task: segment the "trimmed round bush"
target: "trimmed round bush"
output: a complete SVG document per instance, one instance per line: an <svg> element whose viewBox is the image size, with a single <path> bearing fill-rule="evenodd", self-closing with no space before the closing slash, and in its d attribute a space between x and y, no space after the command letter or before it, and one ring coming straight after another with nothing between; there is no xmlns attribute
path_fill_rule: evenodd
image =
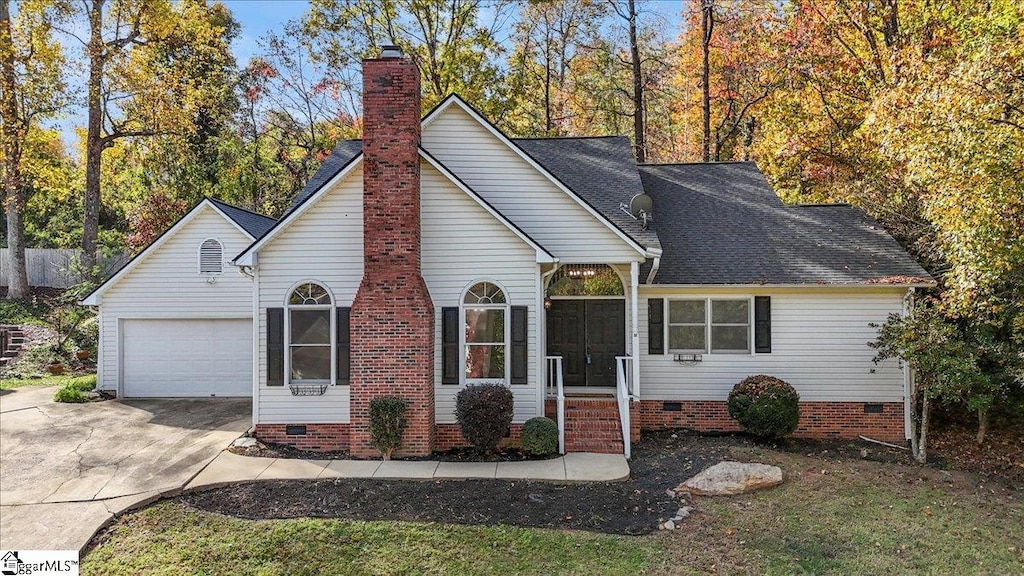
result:
<svg viewBox="0 0 1024 576"><path fill-rule="evenodd" d="M558 431L557 424L552 420L546 417L536 417L529 420L523 425L522 434L522 450L528 454L535 456L544 456L552 454L558 449Z"/></svg>
<svg viewBox="0 0 1024 576"><path fill-rule="evenodd" d="M735 419L745 431L756 437L764 439L778 439L793 433L797 428L799 420L799 395L793 387L781 379L765 375L754 375L746 378L734 386L728 397L728 411L731 418Z"/></svg>
<svg viewBox="0 0 1024 576"><path fill-rule="evenodd" d="M479 450L486 453L494 451L503 437L507 435L513 418L513 394L509 388L500 384L482 384L469 386L459 391L456 398L456 415L463 437L471 444Z"/></svg>
<svg viewBox="0 0 1024 576"><path fill-rule="evenodd" d="M399 397L391 396L383 396L371 399L369 406L369 417L371 442L382 454L384 460L390 460L391 456L401 445L403 434L407 425L406 415L407 403Z"/></svg>

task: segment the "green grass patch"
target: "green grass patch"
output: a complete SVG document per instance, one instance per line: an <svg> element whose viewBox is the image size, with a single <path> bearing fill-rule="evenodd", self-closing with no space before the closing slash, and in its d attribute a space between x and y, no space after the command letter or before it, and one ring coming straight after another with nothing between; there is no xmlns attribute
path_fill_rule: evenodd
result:
<svg viewBox="0 0 1024 576"><path fill-rule="evenodd" d="M124 517L112 526L103 543L85 557L82 571L86 574L288 574L292 575L347 574L636 574L646 571L659 555L662 545L650 540L583 533L496 526L473 527L399 522L358 522L324 519L247 521L199 511L172 500Z"/></svg>
<svg viewBox="0 0 1024 576"><path fill-rule="evenodd" d="M954 481L953 477L935 470L861 462L839 462L785 455L776 457L790 476L781 488L734 498L703 500L702 511L710 520L699 537L712 544L706 550L713 555L739 560L744 569L761 574L904 574L908 573L997 574L1024 573L1024 510L1019 499L1004 490L991 492L973 479Z"/></svg>
<svg viewBox="0 0 1024 576"><path fill-rule="evenodd" d="M62 375L56 376L48 375L35 378L6 378L0 379L0 389L14 389L28 387L40 387L63 386L75 378L69 375Z"/></svg>

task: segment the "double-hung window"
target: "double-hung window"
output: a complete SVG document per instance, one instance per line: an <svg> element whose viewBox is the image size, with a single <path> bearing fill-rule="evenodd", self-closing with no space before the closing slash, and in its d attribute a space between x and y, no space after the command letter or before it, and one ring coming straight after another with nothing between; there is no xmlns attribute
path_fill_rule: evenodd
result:
<svg viewBox="0 0 1024 576"><path fill-rule="evenodd" d="M504 292L495 284L488 282L480 282L473 285L465 294L462 307L465 378L467 382L507 381L507 355L509 306Z"/></svg>
<svg viewBox="0 0 1024 576"><path fill-rule="evenodd" d="M750 349L750 299L680 299L669 301L667 326L669 351L679 353L748 353Z"/></svg>
<svg viewBox="0 0 1024 576"><path fill-rule="evenodd" d="M324 287L316 283L308 282L297 287L291 294L288 301L288 336L289 382L309 381L332 382L332 316L332 303L330 294Z"/></svg>

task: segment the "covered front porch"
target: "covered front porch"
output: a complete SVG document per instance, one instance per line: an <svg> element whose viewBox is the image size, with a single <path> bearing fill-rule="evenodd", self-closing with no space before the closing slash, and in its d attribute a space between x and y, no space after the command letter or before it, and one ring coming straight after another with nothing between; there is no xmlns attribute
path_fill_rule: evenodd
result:
<svg viewBox="0 0 1024 576"><path fill-rule="evenodd" d="M630 408L633 401L639 400L639 365L633 360L639 357L639 319L638 308L639 262L625 264L581 263L554 265L543 273L543 320L545 413L559 424L559 452L588 451L616 451L630 458L631 428Z"/></svg>

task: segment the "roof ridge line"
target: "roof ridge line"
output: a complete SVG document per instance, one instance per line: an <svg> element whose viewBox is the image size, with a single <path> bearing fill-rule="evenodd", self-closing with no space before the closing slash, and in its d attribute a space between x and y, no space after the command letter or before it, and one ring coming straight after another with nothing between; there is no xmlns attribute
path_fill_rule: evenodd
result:
<svg viewBox="0 0 1024 576"><path fill-rule="evenodd" d="M638 167L680 166L701 165L745 164L752 164L756 165L756 162L751 160L730 160L728 161L713 161L705 162L701 161L683 162L646 163L638 164Z"/></svg>
<svg viewBox="0 0 1024 576"><path fill-rule="evenodd" d="M628 139L628 136L619 134L614 134L610 135L595 135L573 136L543 136L521 137L512 137L511 140L573 140L594 139L617 138L624 138Z"/></svg>

